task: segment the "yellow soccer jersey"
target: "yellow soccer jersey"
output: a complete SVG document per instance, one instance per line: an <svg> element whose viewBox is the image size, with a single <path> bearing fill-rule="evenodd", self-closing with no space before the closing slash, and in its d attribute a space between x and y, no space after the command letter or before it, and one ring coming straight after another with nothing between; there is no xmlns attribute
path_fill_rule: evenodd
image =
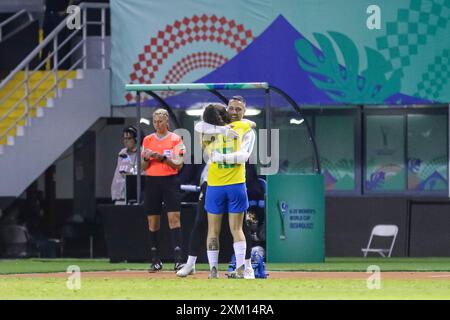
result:
<svg viewBox="0 0 450 320"><path fill-rule="evenodd" d="M245 164L230 164L217 162L215 163L211 163L209 168L207 181L209 186L219 186L243 183L245 182ZM210 155L214 151L224 154L230 154L239 151L243 137L251 128L249 122L245 121L235 121L230 124L233 130L238 133L239 137L234 139L227 139L223 134L219 134L214 141L210 143L207 149Z"/></svg>

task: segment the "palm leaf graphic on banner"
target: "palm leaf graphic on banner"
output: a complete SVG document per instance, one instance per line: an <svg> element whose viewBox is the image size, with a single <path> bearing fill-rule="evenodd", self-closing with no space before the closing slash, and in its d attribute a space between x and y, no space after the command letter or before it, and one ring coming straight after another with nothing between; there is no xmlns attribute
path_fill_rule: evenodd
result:
<svg viewBox="0 0 450 320"><path fill-rule="evenodd" d="M345 159L341 159L337 161L333 161L328 159L324 157L321 157L321 166L325 169L329 171L329 172L334 178L339 179L343 178L346 174L353 173L354 171L354 165L353 161Z"/></svg>
<svg viewBox="0 0 450 320"><path fill-rule="evenodd" d="M301 68L309 73L311 80L317 88L322 89L330 97L336 101L341 102L379 102L384 101L391 96L400 91L400 81L403 73L399 70L394 71L387 80L385 74L391 70L391 64L377 51L368 47L365 47L368 68L359 75L359 56L357 48L353 41L342 33L329 31L328 33L339 49L342 54L345 65L340 65L332 42L327 36L319 33L314 33L314 36L321 49L321 54L316 50L310 42L303 38L296 41L295 45L298 55L298 62Z"/></svg>
<svg viewBox="0 0 450 320"><path fill-rule="evenodd" d="M433 159L430 161L425 163L425 165L421 167L418 173L417 173L421 180L424 180L428 178L436 172L444 172L446 171L447 161L447 156L442 156Z"/></svg>

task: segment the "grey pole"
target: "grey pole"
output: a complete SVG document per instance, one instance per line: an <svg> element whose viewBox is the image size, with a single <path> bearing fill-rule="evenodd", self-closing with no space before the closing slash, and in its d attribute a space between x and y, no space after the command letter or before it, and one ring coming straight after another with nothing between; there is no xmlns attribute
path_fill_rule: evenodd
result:
<svg viewBox="0 0 450 320"><path fill-rule="evenodd" d="M268 89L265 89L265 102L266 120L267 140L267 150L266 154L269 155L270 153L270 157L272 157L271 146L271 95L270 88L266 88Z"/></svg>
<svg viewBox="0 0 450 320"><path fill-rule="evenodd" d="M137 138L137 152L136 156L137 162L137 190L137 205L140 205L141 199L141 135L140 124L141 114L140 93L141 92L137 91L136 100L137 120L136 118Z"/></svg>

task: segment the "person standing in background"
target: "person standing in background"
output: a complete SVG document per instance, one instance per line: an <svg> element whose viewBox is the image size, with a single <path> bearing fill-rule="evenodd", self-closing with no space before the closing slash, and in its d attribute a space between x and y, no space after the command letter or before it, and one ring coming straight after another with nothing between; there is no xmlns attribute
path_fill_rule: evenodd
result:
<svg viewBox="0 0 450 320"><path fill-rule="evenodd" d="M130 126L123 129L122 137L125 148L121 149L119 153L116 167L111 187L111 195L112 199L116 205L125 205L125 178L126 174L137 174L137 130L135 126Z"/></svg>
<svg viewBox="0 0 450 320"><path fill-rule="evenodd" d="M161 270L163 266L160 257L158 247L158 232L160 228L160 218L162 211L162 202L167 212L170 231L174 253L174 270L177 271L183 266L183 261L181 244L182 240L180 216L181 197L180 182L178 176L179 171L183 165L183 156L185 151L185 147L181 137L169 131L169 113L164 109L157 109L153 114L153 125L156 132L145 137L143 143L143 150L141 156L142 169L146 171L146 177L144 201L144 206L148 216L149 236L149 241L152 262L148 272L156 272Z"/></svg>
<svg viewBox="0 0 450 320"><path fill-rule="evenodd" d="M45 7L43 23L43 38L45 39L68 15L67 8L72 5L79 5L82 0L45 0ZM70 41L58 49L58 59L61 60L70 52L71 47ZM41 60L42 61L48 57L53 51L53 41L43 48ZM63 28L58 35L58 46L66 39L69 34L69 30L67 28ZM67 70L70 68L70 58L67 58L63 63L59 63L58 69ZM53 67L54 56L49 59L49 68L52 69ZM44 69L46 64L45 63L43 67Z"/></svg>

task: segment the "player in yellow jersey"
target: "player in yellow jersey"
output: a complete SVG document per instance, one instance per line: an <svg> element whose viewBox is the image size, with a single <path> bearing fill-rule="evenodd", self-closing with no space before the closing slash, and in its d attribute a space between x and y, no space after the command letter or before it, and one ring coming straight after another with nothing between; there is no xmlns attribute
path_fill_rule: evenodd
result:
<svg viewBox="0 0 450 320"><path fill-rule="evenodd" d="M239 131L239 128L246 129L249 123L252 128L256 128L256 123L246 119L242 119L243 124L237 121L231 124L230 115L225 106L218 104L209 104L205 109L203 115L203 121L197 123L195 127L195 131L201 133L202 141L202 147L210 150L209 144L211 143L211 139L217 139L217 134L221 134L231 139L238 136L238 133L232 129L232 127ZM195 268L197 257L202 247L203 234L206 238L208 223L208 215L204 208L207 185L207 179L209 168L212 163L205 159L206 164L202 171L200 182L201 188L195 221L189 238L188 253L188 258L182 269L177 272L177 276L184 277L195 274ZM254 274L251 262L251 237L248 229L244 223L244 232L247 243L244 274L246 279L254 279ZM246 149L250 154L252 150L252 146L248 145Z"/></svg>
<svg viewBox="0 0 450 320"><path fill-rule="evenodd" d="M253 268L245 268L244 260L247 247L243 229L243 220L245 212L248 208L248 201L245 180L245 163L249 158L253 148L255 139L255 134L248 121L242 121L245 110L245 103L242 97L237 96L230 100L227 110L232 121L230 125L237 137L233 138L227 133L217 134L214 139L208 146L211 164L208 173L205 205L208 215L207 253L210 266L210 278L218 278L219 238L223 213L228 213L230 229L233 237L233 244L236 260L236 271L232 275L237 278L254 278Z"/></svg>

